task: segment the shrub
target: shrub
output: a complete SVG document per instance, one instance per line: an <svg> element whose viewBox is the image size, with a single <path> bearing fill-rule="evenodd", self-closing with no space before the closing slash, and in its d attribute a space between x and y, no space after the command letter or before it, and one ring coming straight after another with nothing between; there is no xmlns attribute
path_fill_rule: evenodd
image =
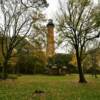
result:
<svg viewBox="0 0 100 100"><path fill-rule="evenodd" d="M16 71L17 73L28 74L33 74L40 73L44 73L44 71L45 63L38 57L37 57L30 55L25 56L27 55L25 55L20 57L19 58L19 59L16 65Z"/></svg>

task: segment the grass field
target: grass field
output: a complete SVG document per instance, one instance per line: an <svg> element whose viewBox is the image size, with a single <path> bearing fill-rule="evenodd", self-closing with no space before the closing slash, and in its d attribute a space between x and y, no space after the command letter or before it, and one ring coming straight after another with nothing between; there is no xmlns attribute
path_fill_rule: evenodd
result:
<svg viewBox="0 0 100 100"><path fill-rule="evenodd" d="M96 79L91 76L87 75L86 77L88 81L88 83L86 84L79 84L78 81L78 75L56 76L49 76L37 75L31 76L25 75L27 76L22 76L15 80L11 80L11 79L4 81L1 80L0 83L0 100L100 100L100 76ZM35 93L35 90L41 90L45 92L43 93Z"/></svg>

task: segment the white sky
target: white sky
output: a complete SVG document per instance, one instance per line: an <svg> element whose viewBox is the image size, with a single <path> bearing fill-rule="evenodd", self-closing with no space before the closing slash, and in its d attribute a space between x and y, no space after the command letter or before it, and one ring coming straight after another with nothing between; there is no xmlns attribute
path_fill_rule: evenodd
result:
<svg viewBox="0 0 100 100"><path fill-rule="evenodd" d="M48 19L50 19L54 18L54 16L56 12L58 9L59 8L57 8L59 3L57 2L60 0L47 0L47 2L49 3L49 7L46 9L46 14ZM100 2L100 0L93 0L95 2L93 3L97 3ZM63 2L66 0L61 0Z"/></svg>
<svg viewBox="0 0 100 100"><path fill-rule="evenodd" d="M58 9L59 2L58 1L60 0L47 0L47 2L49 3L49 7L46 9L46 15L47 19L54 19L56 13ZM60 48L55 51L61 53L66 53L66 49L63 47L58 47ZM93 0L95 4L96 3L97 5L98 1L100 1L100 0ZM63 2L66 0L61 0Z"/></svg>
<svg viewBox="0 0 100 100"><path fill-rule="evenodd" d="M48 8L46 10L46 14L48 19L52 19L54 15L57 10L58 2L58 0L47 0L47 1L49 4Z"/></svg>

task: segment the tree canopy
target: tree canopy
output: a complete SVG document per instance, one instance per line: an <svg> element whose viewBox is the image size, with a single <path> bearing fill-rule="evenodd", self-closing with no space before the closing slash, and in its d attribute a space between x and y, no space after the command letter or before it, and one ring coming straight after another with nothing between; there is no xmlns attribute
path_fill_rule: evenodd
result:
<svg viewBox="0 0 100 100"><path fill-rule="evenodd" d="M91 0L68 0L68 1L66 0L66 6L63 6L61 2L62 1L59 1L60 7L59 12L57 14L57 29L59 33L60 43L65 42L69 43L72 48L74 48L77 60L77 64L79 72L79 76L80 78L79 82L86 82L85 78L84 77L82 65L83 55L85 51L87 46L90 42L91 41L100 36L100 25L99 21L100 21L98 17L100 12L100 11L99 7L93 4Z"/></svg>

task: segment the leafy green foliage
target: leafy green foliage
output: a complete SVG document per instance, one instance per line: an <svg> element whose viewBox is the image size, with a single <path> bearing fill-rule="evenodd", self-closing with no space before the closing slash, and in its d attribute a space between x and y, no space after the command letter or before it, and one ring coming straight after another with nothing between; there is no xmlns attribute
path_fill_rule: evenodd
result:
<svg viewBox="0 0 100 100"><path fill-rule="evenodd" d="M16 65L16 70L18 73L29 74L42 73L44 73L45 64L41 59L41 58L31 55L22 55L24 56L21 55L18 60L17 64Z"/></svg>
<svg viewBox="0 0 100 100"><path fill-rule="evenodd" d="M58 66L67 66L71 59L71 56L70 55L58 53L59 54L54 54L56 55L51 58L49 58L48 63L48 64L55 65L56 64Z"/></svg>
<svg viewBox="0 0 100 100"><path fill-rule="evenodd" d="M69 63L71 59L71 56L66 54L56 54L55 57L55 64L57 64L59 66L67 66Z"/></svg>

